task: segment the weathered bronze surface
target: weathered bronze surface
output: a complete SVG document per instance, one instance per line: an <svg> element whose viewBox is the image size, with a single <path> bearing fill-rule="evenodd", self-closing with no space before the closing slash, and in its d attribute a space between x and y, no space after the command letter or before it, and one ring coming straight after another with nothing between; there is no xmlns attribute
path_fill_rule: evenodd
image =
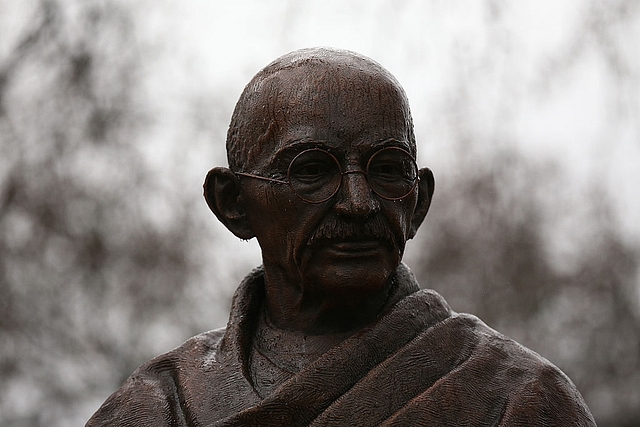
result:
<svg viewBox="0 0 640 427"><path fill-rule="evenodd" d="M141 366L97 411L87 426L298 426L315 425L365 426L380 425L453 426L592 426L596 424L575 386L560 370L538 355L486 326L472 315L454 313L436 291L420 290L411 272L401 261L406 241L414 236L428 211L435 188L431 170L415 166L416 145L408 101L403 89L390 73L370 59L352 52L329 49L305 49L285 55L261 70L245 88L234 112L226 141L230 168L216 167L208 173L204 187L205 198L212 211L229 230L242 239L258 238L264 264L248 275L236 291L227 328L199 334L180 347Z"/></svg>

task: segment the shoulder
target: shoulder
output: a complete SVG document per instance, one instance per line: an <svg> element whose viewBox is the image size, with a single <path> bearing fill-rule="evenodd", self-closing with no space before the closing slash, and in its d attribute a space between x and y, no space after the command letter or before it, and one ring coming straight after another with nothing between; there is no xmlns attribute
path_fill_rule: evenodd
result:
<svg viewBox="0 0 640 427"><path fill-rule="evenodd" d="M225 332L225 328L221 328L199 334L189 339L178 347L170 351L155 357L139 367L131 376L130 379L137 378L155 378L159 380L165 377L166 374L173 374L174 371L185 371L191 366L201 366L203 360L210 358L215 358L219 344Z"/></svg>
<svg viewBox="0 0 640 427"><path fill-rule="evenodd" d="M432 313L437 320L425 333L435 336L442 345L442 353L455 349L461 363L459 371L463 372L467 369L475 372L479 369L492 372L505 383L535 387L551 390L558 389L575 388L567 376L558 368L539 354L490 327L475 315L453 311L443 297L434 290L422 289L411 296L418 298L424 310Z"/></svg>
<svg viewBox="0 0 640 427"><path fill-rule="evenodd" d="M199 334L191 338L180 346L168 352L154 358L142 365L131 374L121 387L108 398L88 422L87 426L119 425L124 426L161 426L165 424L176 416L176 408L180 406L181 384L193 373L198 372L197 368L207 359L215 359L219 343L226 329L222 328Z"/></svg>
<svg viewBox="0 0 640 427"><path fill-rule="evenodd" d="M468 359L461 365L462 371L468 371L477 376L479 372L490 373L484 383L504 401L502 421L501 425L546 425L591 426L595 423L582 397L568 376L552 363L541 355L489 327L475 316L467 314L456 314L449 319L454 327L466 334L473 343L473 351Z"/></svg>
<svg viewBox="0 0 640 427"><path fill-rule="evenodd" d="M446 322L453 331L469 340L473 349L470 355L469 362L482 363L495 366L495 369L501 372L505 379L512 379L521 384L526 384L530 382L553 383L564 383L569 381L565 374L548 360L532 350L488 326L476 316L464 313L454 313Z"/></svg>

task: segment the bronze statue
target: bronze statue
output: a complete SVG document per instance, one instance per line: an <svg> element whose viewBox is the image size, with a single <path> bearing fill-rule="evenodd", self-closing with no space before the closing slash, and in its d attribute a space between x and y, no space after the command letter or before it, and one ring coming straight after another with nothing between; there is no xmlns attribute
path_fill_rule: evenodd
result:
<svg viewBox="0 0 640 427"><path fill-rule="evenodd" d="M435 189L432 171L416 167L416 145L408 101L402 88L392 75L373 60L352 52L329 49L305 49L284 55L259 72L245 88L235 108L227 138L229 168L215 167L208 174L203 189L208 206L228 229L241 239L258 238L264 263L245 278L235 294L227 328L199 334L178 348L143 364L98 410L87 426L375 426L595 426L595 422L574 384L557 368L538 355L486 326L475 316L453 312L441 296L430 290L420 290L411 272L401 261L406 241L413 237L426 215Z"/></svg>

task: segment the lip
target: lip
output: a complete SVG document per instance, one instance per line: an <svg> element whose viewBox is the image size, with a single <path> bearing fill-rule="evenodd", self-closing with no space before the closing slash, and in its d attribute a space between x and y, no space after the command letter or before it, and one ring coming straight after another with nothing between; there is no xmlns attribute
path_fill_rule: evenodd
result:
<svg viewBox="0 0 640 427"><path fill-rule="evenodd" d="M363 257L377 255L379 252L382 246L381 242L377 240L365 240L363 241L336 241L328 242L324 247L326 251L333 255L343 257Z"/></svg>

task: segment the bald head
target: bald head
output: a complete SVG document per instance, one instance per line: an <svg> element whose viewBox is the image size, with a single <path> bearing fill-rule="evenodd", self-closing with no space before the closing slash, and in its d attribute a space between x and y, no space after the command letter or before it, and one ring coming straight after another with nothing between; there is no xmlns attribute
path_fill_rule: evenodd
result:
<svg viewBox="0 0 640 427"><path fill-rule="evenodd" d="M320 138L332 138L322 133L330 117L333 131L344 134L332 136L343 138L355 137L374 125L396 130L400 129L415 155L415 140L409 105L404 91L393 75L376 62L362 55L350 51L321 48L313 48L295 51L278 58L255 75L245 88L235 108L227 136L227 149L230 168L236 171L254 169L257 159L273 151L282 129L290 129L299 126L316 127Z"/></svg>

